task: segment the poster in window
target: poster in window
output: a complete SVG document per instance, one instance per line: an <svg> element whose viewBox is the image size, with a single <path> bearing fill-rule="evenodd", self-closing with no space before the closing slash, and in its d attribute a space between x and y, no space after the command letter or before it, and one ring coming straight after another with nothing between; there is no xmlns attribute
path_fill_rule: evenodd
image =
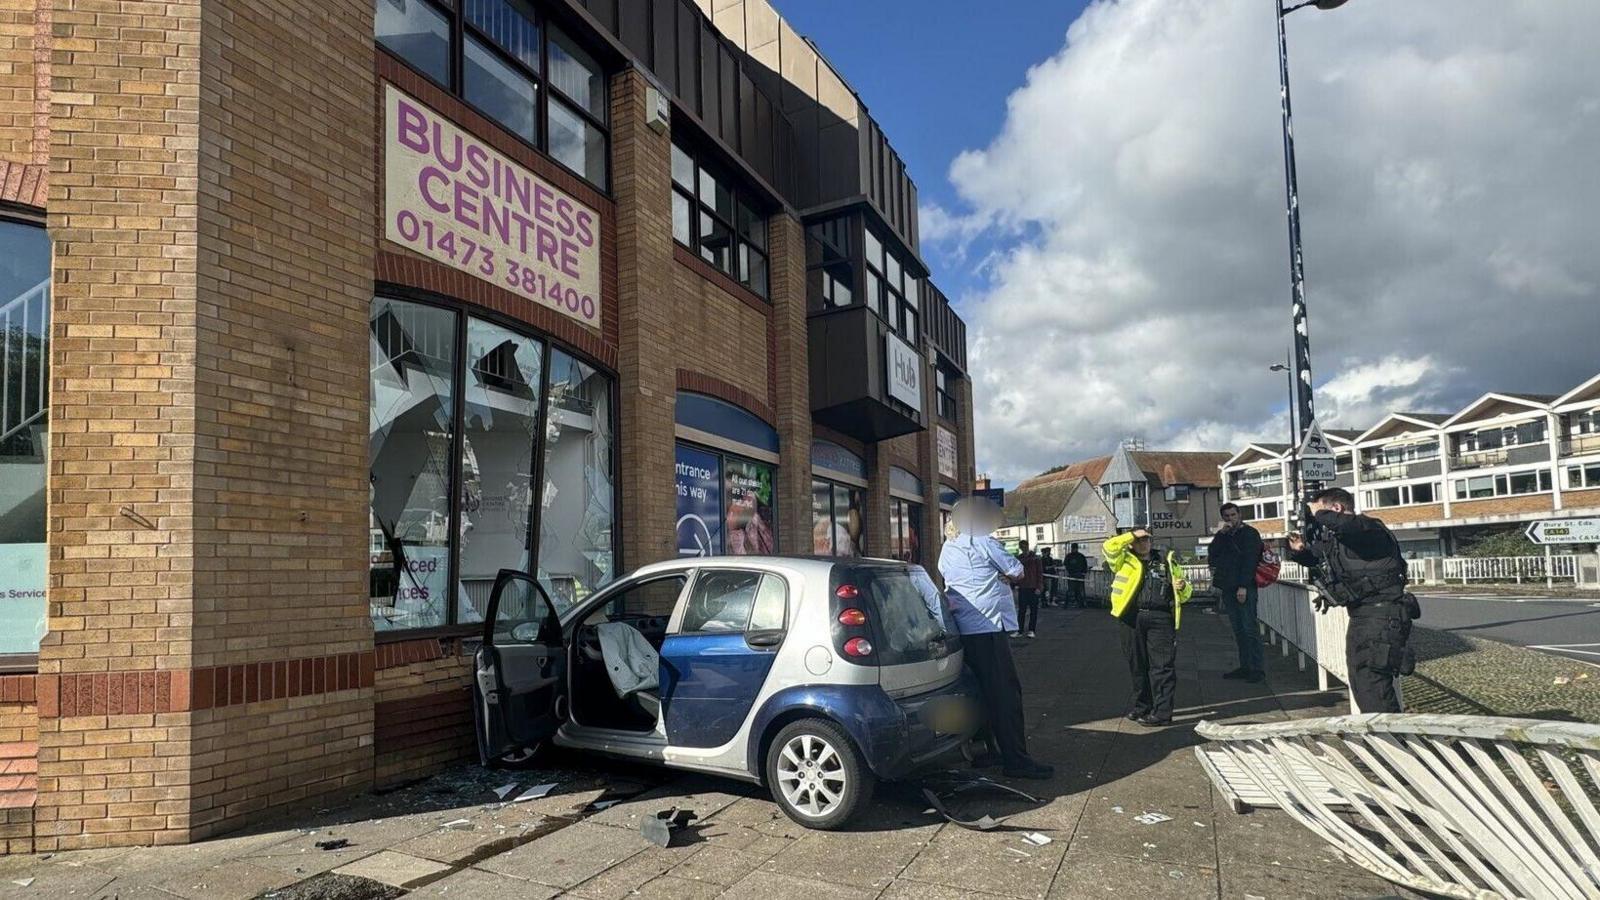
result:
<svg viewBox="0 0 1600 900"><path fill-rule="evenodd" d="M726 504L726 552L731 555L762 555L774 553L776 549L774 534L774 472L771 466L744 460L730 458L725 461L724 495Z"/></svg>
<svg viewBox="0 0 1600 900"><path fill-rule="evenodd" d="M953 479L957 478L958 454L955 434L942 426L936 426L937 467L939 475L943 477Z"/></svg>
<svg viewBox="0 0 1600 900"><path fill-rule="evenodd" d="M721 528L722 482L720 461L717 455L680 445L676 449L677 524L676 528L678 555L682 557L698 557L718 555L722 551Z"/></svg>

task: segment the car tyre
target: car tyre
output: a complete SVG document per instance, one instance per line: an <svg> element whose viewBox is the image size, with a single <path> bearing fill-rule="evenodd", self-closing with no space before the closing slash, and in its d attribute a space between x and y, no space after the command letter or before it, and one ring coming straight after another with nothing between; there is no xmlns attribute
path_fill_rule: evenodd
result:
<svg viewBox="0 0 1600 900"><path fill-rule="evenodd" d="M775 801L788 817L805 827L817 830L833 830L842 826L870 801L876 781L858 750L841 728L824 719L802 719L784 726L771 742L765 763L766 781Z"/></svg>

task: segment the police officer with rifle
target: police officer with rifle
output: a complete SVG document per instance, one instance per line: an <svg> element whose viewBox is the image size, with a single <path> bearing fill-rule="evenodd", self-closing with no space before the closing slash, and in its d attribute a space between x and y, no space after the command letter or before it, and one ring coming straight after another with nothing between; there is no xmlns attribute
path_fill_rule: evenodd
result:
<svg viewBox="0 0 1600 900"><path fill-rule="evenodd" d="M1325 612L1329 605L1345 606L1350 616L1346 644L1348 682L1359 713L1401 712L1394 680L1415 670L1415 656L1408 646L1412 621L1422 615L1416 598L1407 590L1407 568L1397 540L1380 519L1355 513L1354 495L1339 487L1317 492L1309 501L1310 517L1304 535L1292 534L1289 538L1290 557L1313 571L1312 582L1319 589L1318 612Z"/></svg>

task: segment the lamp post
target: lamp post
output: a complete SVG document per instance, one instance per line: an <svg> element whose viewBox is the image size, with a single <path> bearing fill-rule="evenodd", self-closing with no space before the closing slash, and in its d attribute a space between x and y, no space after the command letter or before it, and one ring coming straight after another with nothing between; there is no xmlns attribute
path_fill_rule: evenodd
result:
<svg viewBox="0 0 1600 900"><path fill-rule="evenodd" d="M1296 420L1296 400L1297 394L1292 355L1286 364L1274 364L1269 367L1269 371L1286 373L1289 392L1289 403L1287 409L1287 415L1289 426L1289 441L1287 450L1289 469L1287 485L1288 489L1289 508L1286 512L1286 523L1291 530L1297 530L1299 525L1298 518L1300 489L1299 484L1299 474L1296 456L1300 435Z"/></svg>
<svg viewBox="0 0 1600 900"><path fill-rule="evenodd" d="M1330 10L1343 5L1348 0L1307 0L1286 8L1283 0L1276 0L1279 74L1286 190L1287 219L1290 249L1292 296L1292 366L1291 380L1293 392L1294 434L1290 448L1298 447L1315 418L1309 335L1292 121L1292 114L1284 19L1288 14L1310 6L1322 10ZM1297 470L1289 528L1298 529L1303 498L1301 492ZM1311 488L1321 485L1306 485Z"/></svg>

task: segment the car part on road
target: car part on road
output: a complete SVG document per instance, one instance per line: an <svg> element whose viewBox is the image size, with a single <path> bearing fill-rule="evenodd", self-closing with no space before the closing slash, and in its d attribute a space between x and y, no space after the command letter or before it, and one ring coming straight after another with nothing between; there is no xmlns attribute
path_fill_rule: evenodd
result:
<svg viewBox="0 0 1600 900"><path fill-rule="evenodd" d="M770 745L765 768L767 785L779 807L793 820L810 828L830 831L842 825L869 801L875 785L875 780L854 745L839 727L823 719L800 719L781 729Z"/></svg>
<svg viewBox="0 0 1600 900"><path fill-rule="evenodd" d="M1012 794L1036 804L1043 804L1043 800L1016 788L970 772L950 770L926 775L921 792L936 812L951 822L965 828L982 831L992 830L1004 823L1009 816L997 818L986 814L974 820L960 819L949 811L945 801L965 792L976 790L995 790ZM939 788L942 793L934 791L934 787Z"/></svg>
<svg viewBox="0 0 1600 900"><path fill-rule="evenodd" d="M659 811L652 816L647 817L641 821L640 830L645 839L659 847L664 848L671 846L674 835L680 832L699 816L694 811L675 808Z"/></svg>

